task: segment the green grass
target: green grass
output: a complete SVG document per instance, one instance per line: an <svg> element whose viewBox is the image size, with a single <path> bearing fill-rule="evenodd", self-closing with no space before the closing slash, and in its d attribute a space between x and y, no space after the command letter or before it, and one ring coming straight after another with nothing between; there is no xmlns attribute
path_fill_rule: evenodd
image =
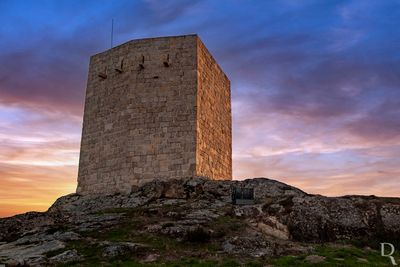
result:
<svg viewBox="0 0 400 267"><path fill-rule="evenodd" d="M77 241L72 241L68 242L67 247L63 250L69 250L76 249L81 256L84 256L84 262L82 263L77 262L73 262L66 264L61 264L57 266L63 267L66 266L100 266L102 265L101 260L101 248L95 245L91 244L86 241L82 240L75 240Z"/></svg>
<svg viewBox="0 0 400 267"><path fill-rule="evenodd" d="M225 259L225 258L216 254L221 248L221 238L229 233L240 231L243 226L239 219L227 216L220 217L203 226L213 230L216 235L206 242L195 242L187 240L179 241L174 238L158 234L154 234L144 231L147 225L164 222L167 223L172 219L165 215L170 211L179 211L180 205L168 205L159 208L147 207L108 209L100 212L99 214L116 213L124 213L123 218L118 225L99 231L81 233L82 236L89 239L85 239L69 242L66 249L76 249L80 255L84 256L84 261L60 266L142 266L146 267L159 266L173 267L174 266L184 266L203 267L214 266L227 267L246 266L253 267L264 266L260 263L249 260L248 265L238 264L244 260ZM154 263L140 263L140 259L145 255L130 255L124 258L118 257L118 259L107 259L102 257L102 247L93 244L88 241L91 238L101 241L121 242L125 241L143 244L147 247L145 250L146 254L155 253L160 255L159 260Z"/></svg>
<svg viewBox="0 0 400 267"><path fill-rule="evenodd" d="M129 261L121 263L121 265L116 265L114 266L133 267L155 267L159 266L172 267L184 266L199 267L212 267L216 266L227 267L240 266L238 265L227 265L223 263L221 264L214 260L202 260L191 258L184 258L179 260L173 261L169 261L162 263L158 262L154 263L142 263L135 261Z"/></svg>
<svg viewBox="0 0 400 267"><path fill-rule="evenodd" d="M79 253L85 257L84 262L59 266L141 266L145 267L162 266L170 267L177 266L187 266L200 267L217 266L226 267L245 266L254 267L263 266L263 262L251 262L251 259L235 258L228 260L216 254L218 247L214 243L192 244L188 244L184 242L179 242L171 238L159 235L145 234L130 235L129 241L134 242L138 242L149 246L149 253L155 253L160 254L159 262L151 263L140 263L137 254L130 257L114 259L104 259L101 255L101 247L91 244L84 240L73 241L68 243L67 249L76 249ZM341 266L345 267L362 266L391 266L388 258L380 256L380 252L376 250L358 248L350 245L337 244L337 245L319 245L312 254L324 256L325 260L321 263L313 264L305 260L308 255L290 256L286 256L264 261L276 267L285 266L297 266L301 267L318 266ZM104 235L105 240L112 237L115 241L126 240L125 234L118 232L122 229L114 229ZM193 252L197 253L200 252L204 255L197 258L191 258ZM396 252L395 259L400 261L400 254Z"/></svg>
<svg viewBox="0 0 400 267"><path fill-rule="evenodd" d="M114 242L131 242L143 244L160 251L164 251L172 249L178 249L184 246L179 242L171 238L166 237L166 236L148 233L140 233L138 225L134 221L130 224L125 224L116 226L106 231L100 232L91 232L83 234L84 236L89 237L95 238L99 240L109 241Z"/></svg>
<svg viewBox="0 0 400 267"><path fill-rule="evenodd" d="M370 240L348 241L337 242L336 245L318 245L312 254L324 256L325 260L321 263L313 264L305 260L308 255L287 256L261 261L256 261L238 256L227 259L228 255L222 255L217 253L221 248L221 243L225 236L233 236L242 231L246 226L244 222L234 216L222 216L203 225L207 229L213 230L210 238L201 242L185 239L178 241L177 239L159 234L148 233L144 230L147 225L170 222L171 218L166 215L170 211L178 211L185 208L180 205L168 205L159 208L155 207L146 207L111 209L102 211L101 213L124 213L124 217L119 224L105 230L82 233L82 236L106 241L117 242L125 241L143 244L147 246L145 254L139 255L132 255L115 259L106 259L102 257L102 248L84 239L76 241L69 242L66 249L76 249L80 255L84 256L84 261L60 266L119 266L148 267L163 266L170 267L181 266L206 267L210 266L225 267L234 267L238 266L259 267L268 264L278 267L283 266L296 266L300 267L317 266L341 266L345 267L362 266L391 266L389 259L380 255L380 251L362 248L368 245L379 250L379 243ZM160 255L159 260L154 263L141 263L140 259L151 253L156 253ZM395 259L400 262L400 254L396 251ZM62 251L51 252L51 256L59 253Z"/></svg>
<svg viewBox="0 0 400 267"><path fill-rule="evenodd" d="M205 227L213 230L212 242L201 242L193 244L193 242L182 242L170 237L165 236L158 234L152 234L141 231L148 225L164 221L167 222L171 219L163 217L170 211L179 211L183 207L179 204L176 205L165 205L155 211L152 207L150 212L148 207L126 208L108 209L101 212L104 213L124 213L125 215L120 224L104 231L96 231L84 233L83 235L101 240L114 241L125 241L145 244L152 248L163 251L170 250L183 250L189 247L192 250L196 249L212 253L217 251L220 246L220 242L214 240L224 236L230 233L240 231L244 226L240 219L228 216L222 216L206 224Z"/></svg>
<svg viewBox="0 0 400 267"><path fill-rule="evenodd" d="M238 267L242 266L249 267L262 267L263 265L262 263L254 262L250 262L247 264L241 264L235 260L229 259L216 260L191 258L183 258L171 261L148 263L142 263L136 260L114 260L107 262L96 262L92 261L92 262L75 263L67 265L59 265L59 267L74 266L108 266L131 267L156 267L160 266L169 267Z"/></svg>
<svg viewBox="0 0 400 267"><path fill-rule="evenodd" d="M319 266L325 267L334 266L352 267L365 266L392 266L388 258L380 256L380 251L376 250L368 250L351 246L344 246L338 247L327 245L322 245L317 247L315 252L313 254L326 257L323 262L316 264L311 263L305 260L307 255L295 256L286 256L271 260L270 263L271 264L278 267L283 267L296 266L300 267ZM394 255L396 260L400 260L400 254Z"/></svg>
<svg viewBox="0 0 400 267"><path fill-rule="evenodd" d="M224 235L232 234L238 232L244 228L245 228L245 223L239 219L234 217L226 216L222 216L208 223L207 226L208 227L214 231L213 238L220 238L226 236Z"/></svg>
<svg viewBox="0 0 400 267"><path fill-rule="evenodd" d="M103 259L101 253L101 247L89 243L83 240L73 241L68 244L67 249L76 249L79 253L85 257L85 261L78 263L73 263L58 266L99 266L154 267L158 266L173 267L181 266L204 267L214 266L219 267L234 267L238 266L259 267L263 266L267 263L277 267L289 267L293 266L304 267L319 266L326 267L333 266L337 267L380 266L391 266L388 258L380 256L380 252L376 250L358 248L350 245L319 245L312 254L326 257L323 262L316 264L311 263L305 260L308 255L290 256L286 256L264 261L253 261L250 259L240 258L224 258L228 256L218 256L209 249L210 244L196 244L186 245L165 237L153 236L143 237L143 243L151 245L150 252L160 254L159 260L153 263L141 263L137 255L133 255L129 257L120 257L117 259ZM209 251L203 256L192 257L190 253L193 252ZM400 261L400 254L396 253L395 257L396 261Z"/></svg>

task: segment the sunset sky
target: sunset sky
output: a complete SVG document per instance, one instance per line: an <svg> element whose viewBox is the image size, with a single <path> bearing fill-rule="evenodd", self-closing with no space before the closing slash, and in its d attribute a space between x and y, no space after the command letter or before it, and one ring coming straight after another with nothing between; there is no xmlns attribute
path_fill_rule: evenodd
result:
<svg viewBox="0 0 400 267"><path fill-rule="evenodd" d="M110 47L111 18L114 18L114 43L119 44L137 38L198 33L231 80L233 115L233 150L234 178L266 177L285 182L311 193L331 195L362 194L400 197L400 1L297 1L293 0L275 1L192 1L82 1L78 0L58 1L0 1L0 217L32 210L44 211L57 197L75 191L84 99L89 57Z"/></svg>

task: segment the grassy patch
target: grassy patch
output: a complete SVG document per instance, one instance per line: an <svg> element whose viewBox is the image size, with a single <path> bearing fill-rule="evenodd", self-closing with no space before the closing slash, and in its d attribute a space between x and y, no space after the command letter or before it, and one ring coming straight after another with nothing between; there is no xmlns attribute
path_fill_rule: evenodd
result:
<svg viewBox="0 0 400 267"><path fill-rule="evenodd" d="M295 256L286 256L271 260L270 263L276 266L297 266L301 267L316 266L344 266L348 267L369 266L391 266L389 259L380 255L380 251L368 249L364 249L358 248L351 246L339 246L323 245L317 247L315 252L313 254L325 257L324 261L320 263L311 263L306 260L307 255ZM398 253L395 257L396 259L400 259L400 255Z"/></svg>
<svg viewBox="0 0 400 267"><path fill-rule="evenodd" d="M102 248L82 240L70 242L66 249L75 249L86 258L83 262L69 264L60 266L129 266L147 267L164 266L169 267L182 266L205 267L211 266L222 267L234 267L238 266L259 267L263 266L267 263L277 267L286 266L310 267L311 266L341 266L345 267L370 266L391 266L388 258L381 257L379 251L375 250L357 248L352 246L334 245L324 245L318 246L313 254L326 257L324 261L320 263L311 263L306 260L307 255L293 256L285 256L261 262L243 258L232 258L228 259L223 256L218 256L214 253L207 253L202 256L191 257L191 252L207 251L212 252L209 248L210 244L185 244L163 237L147 235L142 237L142 243L151 244L160 256L159 260L153 263L141 263L139 258L135 258L135 254L127 258L107 259L102 258ZM394 256L396 260L400 261L400 256L398 252Z"/></svg>
<svg viewBox="0 0 400 267"><path fill-rule="evenodd" d="M105 230L98 230L81 233L81 235L85 237L89 237L101 240L114 241L129 241L131 233L132 233L141 228L142 224L140 221L137 221L133 220L130 222L124 222L122 223Z"/></svg>
<svg viewBox="0 0 400 267"><path fill-rule="evenodd" d="M160 260L155 263L140 263L140 259L145 255L131 255L126 258L110 259L106 259L102 257L102 248L90 243L87 239L71 242L66 249L76 249L80 255L84 256L84 262L70 264L64 266L177 266L222 266L227 267L232 266L242 266L234 260L226 260L222 257L216 254L220 249L220 237L241 229L242 224L238 219L227 216L219 218L204 225L205 228L200 227L193 230L184 241L179 241L175 238L154 233L149 233L144 229L149 225L163 223L172 220L165 215L171 211L177 212L177 208L173 205L158 207L141 207L130 209L109 209L101 212L105 214L110 213L125 213L119 224L103 230L82 233L82 237L93 238L100 241L123 242L131 242L143 244L147 246L148 253L156 253L160 255ZM263 266L251 261L248 266ZM216 236L210 236L211 232L223 233ZM208 229L213 230L208 233Z"/></svg>
<svg viewBox="0 0 400 267"><path fill-rule="evenodd" d="M163 261L159 261L151 263L143 263L138 260L134 259L114 259L107 261L101 261L99 257L98 259L93 258L89 258L82 262L78 262L67 264L62 264L57 267L80 266L84 267L89 266L110 266L133 267L156 267L160 266L169 267L237 267L241 266L250 267L261 267L264 265L260 262L250 261L250 262L242 264L235 260L231 259L210 259L188 258L184 257L176 260Z"/></svg>
<svg viewBox="0 0 400 267"><path fill-rule="evenodd" d="M228 216L221 216L216 219L210 222L209 222L207 226L214 230L214 234L213 237L218 238L218 237L222 237L231 233L234 233L239 231L245 227L245 222L237 218Z"/></svg>
<svg viewBox="0 0 400 267"><path fill-rule="evenodd" d="M150 263L142 263L136 260L129 260L125 261L121 260L116 260L111 262L105 263L101 266L110 266L133 267L156 267L160 266L169 267L237 267L241 266L252 267L262 267L261 263L255 263L251 262L248 264L241 264L235 260L229 259L216 260L210 259L186 258L181 258L181 259L170 261ZM93 266L91 265L80 265L83 266Z"/></svg>
<svg viewBox="0 0 400 267"><path fill-rule="evenodd" d="M209 241L210 239L210 233L207 231L202 227L196 227L195 229L191 230L189 230L186 234L185 240L191 243L205 243Z"/></svg>
<svg viewBox="0 0 400 267"><path fill-rule="evenodd" d="M96 245L88 243L87 241L83 240L75 240L77 241L72 241L68 242L67 247L63 251L67 250L76 249L80 255L84 257L84 262L73 262L66 264L61 264L57 266L101 266L103 265L101 259L102 259L101 252L101 248Z"/></svg>

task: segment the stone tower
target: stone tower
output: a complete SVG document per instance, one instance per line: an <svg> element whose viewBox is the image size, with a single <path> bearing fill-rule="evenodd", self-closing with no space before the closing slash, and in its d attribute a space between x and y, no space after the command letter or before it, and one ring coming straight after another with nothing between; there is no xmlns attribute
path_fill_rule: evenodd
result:
<svg viewBox="0 0 400 267"><path fill-rule="evenodd" d="M231 99L229 80L197 35L184 35L186 36L166 37L133 40L91 57L87 85L80 156L77 192L83 194L106 194L119 192L124 193L130 192L132 187L156 179L184 178L190 176L205 176L213 179L232 180Z"/></svg>

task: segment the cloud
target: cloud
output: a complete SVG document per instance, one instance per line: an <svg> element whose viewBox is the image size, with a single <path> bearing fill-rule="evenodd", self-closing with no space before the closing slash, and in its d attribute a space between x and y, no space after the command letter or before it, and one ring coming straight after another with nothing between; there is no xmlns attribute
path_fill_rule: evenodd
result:
<svg viewBox="0 0 400 267"><path fill-rule="evenodd" d="M153 26L159 26L162 24L167 24L173 22L179 18L191 9L196 7L195 6L201 1L197 0L187 0L165 1L151 0L147 0L145 8L149 15L148 19L148 23Z"/></svg>
<svg viewBox="0 0 400 267"><path fill-rule="evenodd" d="M388 99L377 107L373 109L359 118L346 125L347 130L351 133L359 136L366 140L375 140L381 143L392 142L396 142L400 143L400 101L397 99Z"/></svg>

